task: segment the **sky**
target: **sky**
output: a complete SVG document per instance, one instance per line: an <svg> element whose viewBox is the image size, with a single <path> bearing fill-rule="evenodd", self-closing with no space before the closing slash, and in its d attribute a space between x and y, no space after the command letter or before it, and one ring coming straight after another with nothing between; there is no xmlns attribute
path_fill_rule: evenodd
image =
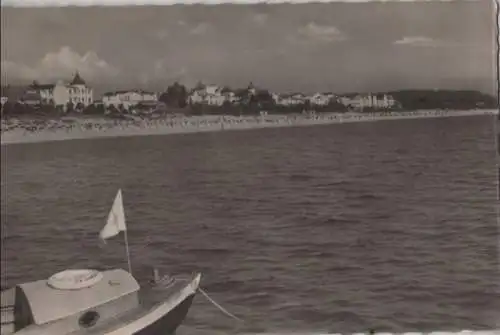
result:
<svg viewBox="0 0 500 335"><path fill-rule="evenodd" d="M2 81L13 84L37 80L44 83L70 79L77 70L90 85L101 91L119 89L138 88L159 91L176 80L192 88L197 82L243 87L252 82L259 87L281 92L379 92L398 89L470 89L494 93L494 41L493 4L487 0L480 1L351 3L220 5L188 5L117 7L2 8L1 53Z"/></svg>

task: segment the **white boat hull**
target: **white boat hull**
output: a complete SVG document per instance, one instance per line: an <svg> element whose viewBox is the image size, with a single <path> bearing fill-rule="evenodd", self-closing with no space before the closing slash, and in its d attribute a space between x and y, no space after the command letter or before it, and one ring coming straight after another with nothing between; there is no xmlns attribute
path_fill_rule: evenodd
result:
<svg viewBox="0 0 500 335"><path fill-rule="evenodd" d="M192 294L183 300L181 303L165 314L162 314L162 311L156 311L148 315L150 318L145 318L137 320L136 325L130 325L105 334L124 335L152 335L173 334L182 323L187 315L193 301L195 294Z"/></svg>
<svg viewBox="0 0 500 335"><path fill-rule="evenodd" d="M174 333L184 320L191 306L200 282L200 275L198 274L191 283L177 294L165 302L158 305L143 316L117 329L102 333L105 335L165 335Z"/></svg>
<svg viewBox="0 0 500 335"><path fill-rule="evenodd" d="M4 303L5 294L14 295L10 292L2 292L2 328L1 335L9 335L11 334L20 335L89 335L162 335L173 334L178 327L182 324L191 306L199 287L201 275L197 274L189 280L183 279L173 281L167 286L161 286L151 289L149 295L159 296L166 295L165 299L158 303L142 303L139 308L134 309L122 314L108 320L104 320L94 327L82 329L74 331L67 331L57 323L51 323L43 325L34 325L15 331L14 308L8 308Z"/></svg>

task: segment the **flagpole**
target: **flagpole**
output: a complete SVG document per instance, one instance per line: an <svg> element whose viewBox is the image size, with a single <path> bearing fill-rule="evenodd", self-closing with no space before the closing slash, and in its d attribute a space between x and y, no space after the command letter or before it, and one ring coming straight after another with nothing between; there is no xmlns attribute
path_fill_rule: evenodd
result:
<svg viewBox="0 0 500 335"><path fill-rule="evenodd" d="M112 237L118 235L122 230L124 234L124 239L129 273L132 274L132 271L130 255L127 230L125 219L125 214L123 206L123 200L122 196L121 189L119 189L116 196L114 201L110 212L108 215L108 219L106 224L99 234L100 238L106 244L105 240Z"/></svg>
<svg viewBox="0 0 500 335"><path fill-rule="evenodd" d="M125 229L124 230L124 239L126 251L127 260L129 273L132 274L132 270L131 263L129 248L128 241L128 236L126 227L124 224ZM119 193L121 202L121 206L123 213L123 217L125 217L123 202L123 197L121 193L121 189L119 189ZM125 218L124 221L125 223Z"/></svg>
<svg viewBox="0 0 500 335"><path fill-rule="evenodd" d="M127 230L124 230L124 238L126 251L128 267L129 273L132 274L131 261L130 257L128 241Z"/></svg>

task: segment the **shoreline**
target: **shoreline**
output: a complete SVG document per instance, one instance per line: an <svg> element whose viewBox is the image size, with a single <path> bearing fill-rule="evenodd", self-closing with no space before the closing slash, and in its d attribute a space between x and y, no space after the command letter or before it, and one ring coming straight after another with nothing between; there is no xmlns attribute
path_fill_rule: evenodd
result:
<svg viewBox="0 0 500 335"><path fill-rule="evenodd" d="M370 122L412 119L456 117L488 115L498 115L498 110L480 110L446 111L426 110L422 111L362 114L360 113L347 113L343 114L331 113L319 114L315 116L293 115L240 116L226 116L218 115L171 117L169 116L155 119L115 120L96 117L81 118L77 117L65 117L55 120L47 120L43 122L32 120L2 120L1 145L28 143L35 143L68 140L139 136L182 134L208 132L258 129L265 128L292 127L339 124L361 122Z"/></svg>

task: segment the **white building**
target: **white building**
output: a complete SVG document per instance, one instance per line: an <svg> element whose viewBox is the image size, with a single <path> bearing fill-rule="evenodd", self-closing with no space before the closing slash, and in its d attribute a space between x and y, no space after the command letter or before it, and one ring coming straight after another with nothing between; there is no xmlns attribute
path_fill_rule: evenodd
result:
<svg viewBox="0 0 500 335"><path fill-rule="evenodd" d="M304 94L300 93L288 94L274 94L273 92L272 96L275 103L275 104L285 106L290 106L303 104L306 102L306 98Z"/></svg>
<svg viewBox="0 0 500 335"><path fill-rule="evenodd" d="M378 106L380 107L387 108L391 108L396 106L397 105L397 101L395 100L393 96L385 94L384 94L381 100L378 100Z"/></svg>
<svg viewBox="0 0 500 335"><path fill-rule="evenodd" d="M392 96L386 94L378 95L369 94L367 95L357 95L351 98L347 97L342 97L338 100L343 104L350 107L358 109L367 108L391 108L395 106L396 102Z"/></svg>
<svg viewBox="0 0 500 335"><path fill-rule="evenodd" d="M217 85L201 85L192 91L188 98L188 102L191 104L204 104L220 106L224 104L224 102L234 103L239 100L233 91L227 88L221 87Z"/></svg>
<svg viewBox="0 0 500 335"><path fill-rule="evenodd" d="M37 91L40 95L43 104L50 104L56 106L66 106L70 101L75 106L80 105L87 106L93 103L93 89L86 85L85 81L80 76L78 71L71 82L67 84L60 80L55 84L45 84L41 85L35 82L31 85L31 88Z"/></svg>
<svg viewBox="0 0 500 335"><path fill-rule="evenodd" d="M112 105L117 108L120 106L127 110L141 103L148 103L157 102L157 95L156 93L139 90L121 90L123 91L107 92L103 95L102 101L103 105L107 108Z"/></svg>
<svg viewBox="0 0 500 335"><path fill-rule="evenodd" d="M55 84L49 84L39 85L35 84L31 86L38 91L41 97L43 104L50 104L56 106L63 106L67 105L67 103L71 101L70 96L69 90L68 86L60 81Z"/></svg>
<svg viewBox="0 0 500 335"><path fill-rule="evenodd" d="M225 101L227 101L230 103L236 103L240 101L240 98L232 91L228 89L226 90L223 89L222 91L222 95L225 97Z"/></svg>
<svg viewBox="0 0 500 335"><path fill-rule="evenodd" d="M316 93L309 98L309 102L313 105L321 106L325 106L329 104L330 102L335 96L333 93Z"/></svg>
<svg viewBox="0 0 500 335"><path fill-rule="evenodd" d="M74 78L71 83L67 86L69 91L69 97L71 101L74 105L81 104L87 106L93 103L93 89L86 85L86 83L80 76L77 71Z"/></svg>

